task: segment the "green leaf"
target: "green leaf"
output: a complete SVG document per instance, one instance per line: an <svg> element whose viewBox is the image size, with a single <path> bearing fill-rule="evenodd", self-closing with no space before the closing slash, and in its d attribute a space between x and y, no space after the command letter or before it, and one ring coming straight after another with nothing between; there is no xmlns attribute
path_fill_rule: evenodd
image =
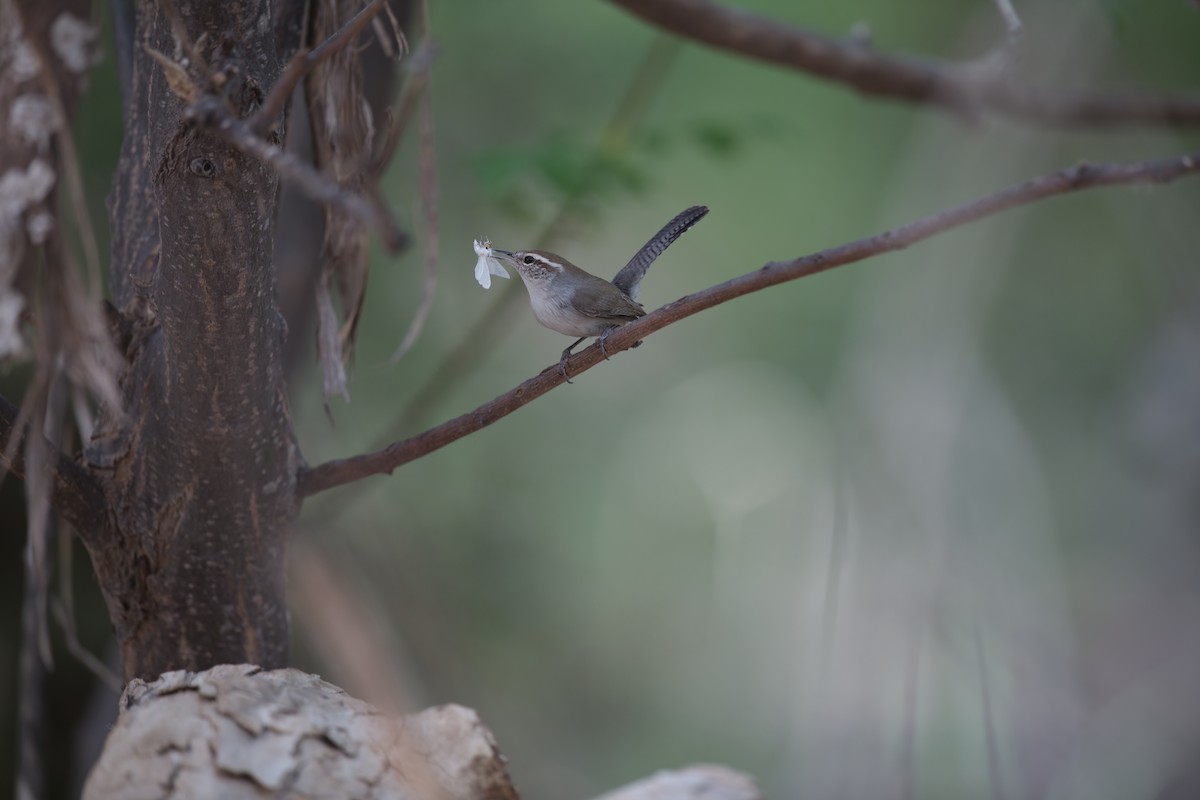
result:
<svg viewBox="0 0 1200 800"><path fill-rule="evenodd" d="M693 135L701 148L718 157L731 157L741 147L742 135L735 128L725 123L710 120L698 122L693 131Z"/></svg>

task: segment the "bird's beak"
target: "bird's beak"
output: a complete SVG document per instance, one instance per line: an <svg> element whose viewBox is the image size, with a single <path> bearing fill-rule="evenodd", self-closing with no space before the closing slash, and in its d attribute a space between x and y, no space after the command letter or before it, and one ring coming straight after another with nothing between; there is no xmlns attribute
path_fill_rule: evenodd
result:
<svg viewBox="0 0 1200 800"><path fill-rule="evenodd" d="M512 252L492 247L491 251L493 255L501 257L510 262L515 262L514 254Z"/></svg>

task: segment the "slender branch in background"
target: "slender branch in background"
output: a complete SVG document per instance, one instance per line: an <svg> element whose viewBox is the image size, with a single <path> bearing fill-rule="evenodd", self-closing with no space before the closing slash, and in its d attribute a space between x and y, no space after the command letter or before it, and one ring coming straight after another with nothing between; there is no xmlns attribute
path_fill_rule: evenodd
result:
<svg viewBox="0 0 1200 800"><path fill-rule="evenodd" d="M973 120L984 110L1027 121L1057 126L1200 125L1200 95L1150 96L1144 93L1056 91L1013 80L1003 71L981 70L972 65L881 53L854 39L841 40L740 10L731 9L702 0L610 0L631 13L663 29L724 50L845 84L865 94L936 106Z"/></svg>
<svg viewBox="0 0 1200 800"><path fill-rule="evenodd" d="M976 656L976 663L980 684L981 711L984 728L987 755L989 780L992 800L1004 800L1005 796L1003 789L1002 774L995 720L983 640L978 621L972 623L973 642Z"/></svg>
<svg viewBox="0 0 1200 800"><path fill-rule="evenodd" d="M106 528L106 502L100 485L86 469L68 457L51 448L52 457L45 467L52 475L53 486L52 505L77 532L84 543L93 546L102 544ZM20 478L26 478L25 438L28 434L28 423L18 420L19 411L10 401L0 396L0 479L8 471Z"/></svg>
<svg viewBox="0 0 1200 800"><path fill-rule="evenodd" d="M1106 186L1168 182L1200 172L1200 152L1161 160L1126 163L1083 164L1038 176L877 235L788 261L771 262L753 271L665 305L646 316L611 331L605 343L608 355L633 347L651 333L714 306L766 288L907 247L935 235L991 215L1057 195ZM565 378L555 364L511 390L469 412L412 437L371 453L330 461L300 472L297 492L302 498L373 475L386 473L430 453L503 418L564 382ZM595 343L570 359L570 375L577 375L606 359Z"/></svg>
<svg viewBox="0 0 1200 800"><path fill-rule="evenodd" d="M921 658L926 630L926 623L914 621L909 627L908 634L905 644L905 657L902 665L904 690L900 752L901 776L900 796L902 800L914 800L918 797L917 776L917 746L918 714L920 706L920 690Z"/></svg>
<svg viewBox="0 0 1200 800"><path fill-rule="evenodd" d="M39 617L38 609L46 589L39 581L30 579L36 570L29 560L28 546L25 570L26 580L22 595L21 622L21 642L18 659L17 690L17 728L19 735L14 796L20 800L42 800L46 797L45 788L47 741L45 702L45 688L48 666L40 655L39 643L43 622Z"/></svg>
<svg viewBox="0 0 1200 800"><path fill-rule="evenodd" d="M407 245L407 237L399 228L384 205L374 198L347 191L315 169L292 154L256 136L246 124L233 116L220 99L210 96L202 96L188 110L188 115L197 122L209 126L219 132L238 149L272 166L284 180L288 181L316 201L337 206L375 229L388 252L395 252Z"/></svg>
<svg viewBox="0 0 1200 800"><path fill-rule="evenodd" d="M437 285L439 252L437 177L434 148L432 106L430 91L427 84L422 103L422 126L420 166L420 195L426 230L424 266L421 301L402 340L390 359L390 364L395 365L415 343L424 326L432 307Z"/></svg>
<svg viewBox="0 0 1200 800"><path fill-rule="evenodd" d="M427 70L423 81L419 81L423 85L421 111L421 143L419 161L419 188L421 209L425 220L425 253L421 300L405 334L389 361L394 366L413 345L420 334L431 311L437 287L439 252L438 194L431 83ZM428 4L423 0L420 4L423 49L429 45L430 35ZM391 136L385 144L395 147Z"/></svg>
<svg viewBox="0 0 1200 800"><path fill-rule="evenodd" d="M156 4L168 21L177 44L190 62L191 67L202 77L211 82L215 77L207 62L188 33L186 24L174 0L156 0ZM155 56L165 68L169 68L170 64L174 63ZM187 69L180 65L183 74L187 74ZM172 80L168 69L168 83ZM148 51L154 56L154 51L147 47Z"/></svg>
<svg viewBox="0 0 1200 800"><path fill-rule="evenodd" d="M88 669L96 678L116 695L120 695L124 687L120 678L104 662L91 652L79 641L73 615L65 600L56 599L53 605L53 613L63 633L63 642L68 652ZM61 556L69 555L69 550Z"/></svg>
<svg viewBox="0 0 1200 800"><path fill-rule="evenodd" d="M396 111L389 110L388 127L381 146L370 170L373 181L377 183L390 162L407 128L419 100L423 97L437 49L433 43L423 43L405 62L406 81Z"/></svg>
<svg viewBox="0 0 1200 800"><path fill-rule="evenodd" d="M18 754L17 775L17 797L39 800L44 797L47 753L45 686L48 672L53 666L47 609L54 551L49 545L55 536L57 519L51 511L51 483L45 469L61 438L65 381L60 360L51 369L45 391L33 391L34 405L32 416L35 424L40 423L48 439L29 438L25 456L32 470L25 481L27 520L23 565L24 587L22 596L21 631L18 665L18 728L21 732ZM38 348L45 349L51 345L39 335ZM43 404L42 394L49 396Z"/></svg>
<svg viewBox="0 0 1200 800"><path fill-rule="evenodd" d="M1022 33L1023 27L1020 19L1011 1L1012 0L993 0L1001 16L1004 20L1008 33L1010 37L1016 37Z"/></svg>
<svg viewBox="0 0 1200 800"><path fill-rule="evenodd" d="M24 555L24 583L18 681L18 719L21 732L18 761L17 797L38 800L43 797L47 748L45 694L47 674L54 666L51 646L48 607L55 552L51 544L58 536L58 518L52 511L53 482L48 466L60 449L64 434L68 388L64 372L59 319L61 309L52 303L46 313L38 316L37 360L46 377L36 377L30 394L33 404L30 415L34 427L42 429L43 437L28 437L24 453L29 469L25 482L27 533ZM54 256L48 242L43 248L47 284L62 279L63 260Z"/></svg>
<svg viewBox="0 0 1200 800"><path fill-rule="evenodd" d="M359 34L385 7L387 0L372 0L334 34L311 51L301 50L292 58L258 110L248 123L251 130L260 135L266 132L281 112L300 81L325 59L353 43Z"/></svg>

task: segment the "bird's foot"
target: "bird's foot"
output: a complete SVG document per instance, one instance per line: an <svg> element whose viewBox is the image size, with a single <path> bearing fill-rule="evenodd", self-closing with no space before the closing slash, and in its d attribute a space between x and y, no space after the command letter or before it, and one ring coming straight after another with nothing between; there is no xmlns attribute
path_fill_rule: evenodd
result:
<svg viewBox="0 0 1200 800"><path fill-rule="evenodd" d="M568 384L572 383L569 377L567 366L570 355L571 356L570 347L562 352L558 366L558 372Z"/></svg>

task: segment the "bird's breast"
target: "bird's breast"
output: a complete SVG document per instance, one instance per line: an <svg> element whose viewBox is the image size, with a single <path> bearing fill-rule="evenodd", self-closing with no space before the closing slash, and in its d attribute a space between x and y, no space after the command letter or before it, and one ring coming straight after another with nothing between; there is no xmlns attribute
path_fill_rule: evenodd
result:
<svg viewBox="0 0 1200 800"><path fill-rule="evenodd" d="M530 294L532 309L535 317L543 326L565 335L577 337L598 336L606 330L615 326L613 322L586 316L573 308L567 299L546 292Z"/></svg>

